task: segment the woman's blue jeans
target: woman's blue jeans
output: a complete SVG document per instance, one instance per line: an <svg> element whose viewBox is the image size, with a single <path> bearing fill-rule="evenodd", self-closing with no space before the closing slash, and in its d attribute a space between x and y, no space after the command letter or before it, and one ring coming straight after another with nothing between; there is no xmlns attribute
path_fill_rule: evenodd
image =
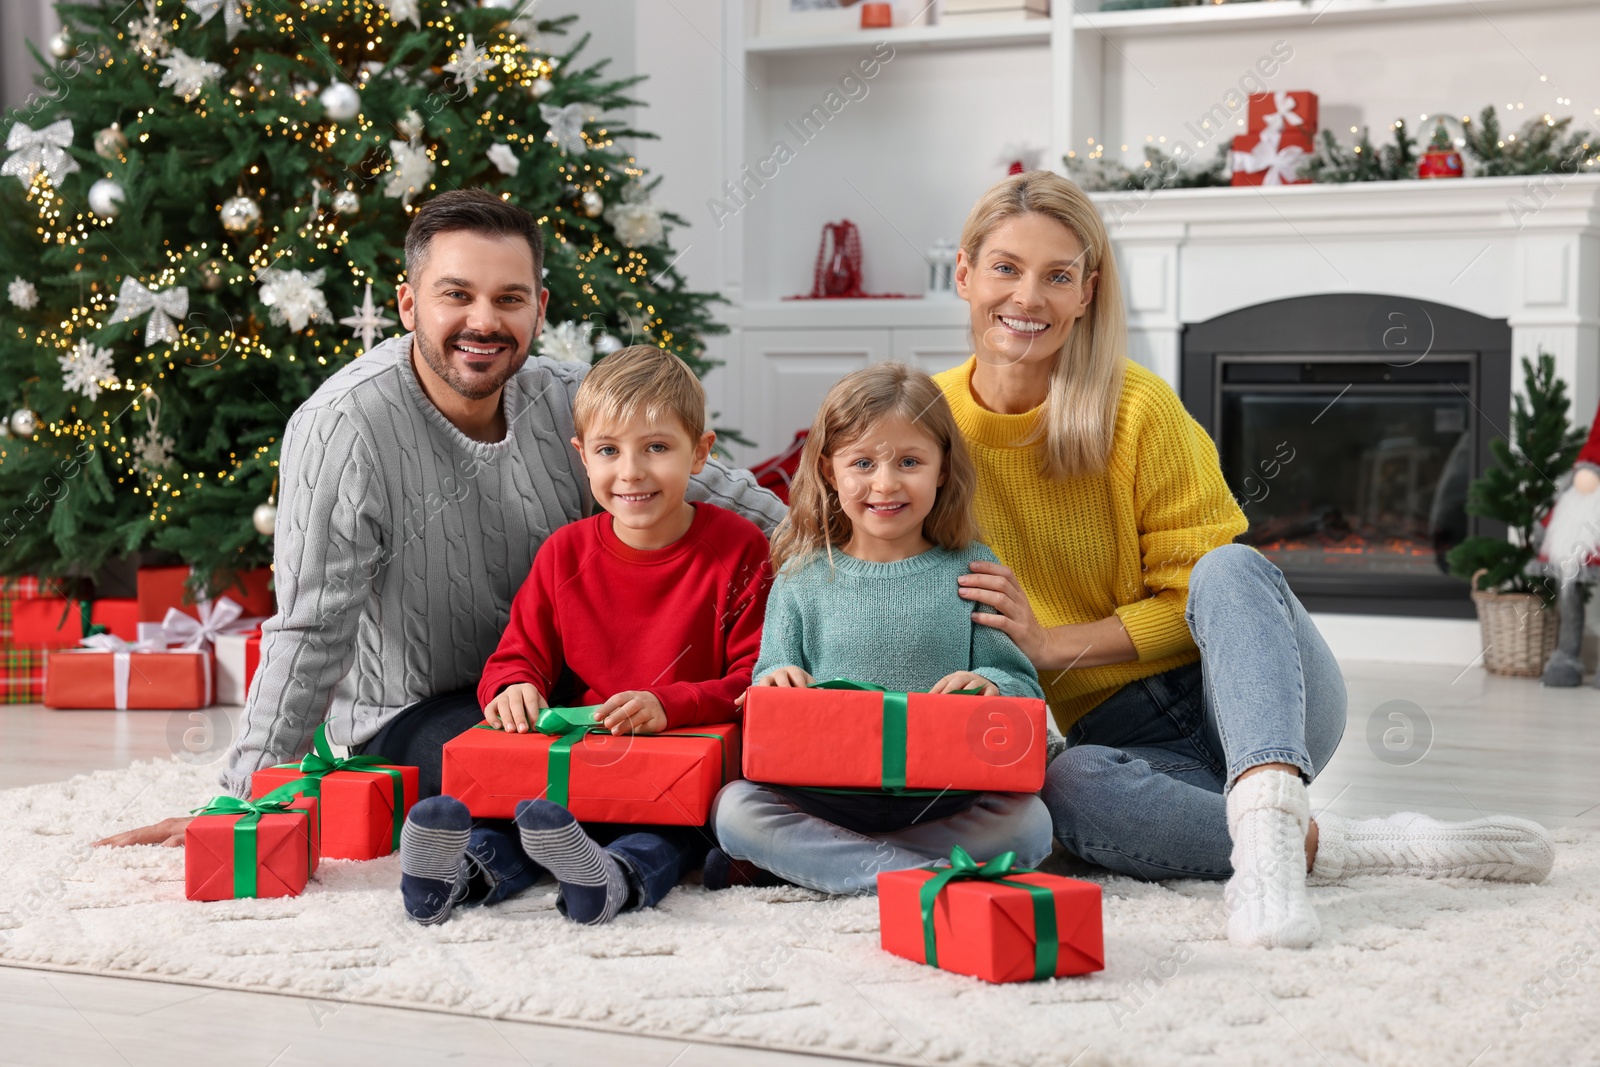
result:
<svg viewBox="0 0 1600 1067"><path fill-rule="evenodd" d="M1204 555L1192 570L1185 617L1201 653L1201 661L1127 684L1068 729L1069 748L1050 764L1042 796L1050 811L1056 838L1073 854L1116 872L1146 879L1179 877L1228 878L1232 873L1224 794L1242 772L1264 763L1294 764L1309 782L1328 763L1342 736L1346 719L1346 687L1334 657L1276 566L1248 546L1224 545Z"/></svg>

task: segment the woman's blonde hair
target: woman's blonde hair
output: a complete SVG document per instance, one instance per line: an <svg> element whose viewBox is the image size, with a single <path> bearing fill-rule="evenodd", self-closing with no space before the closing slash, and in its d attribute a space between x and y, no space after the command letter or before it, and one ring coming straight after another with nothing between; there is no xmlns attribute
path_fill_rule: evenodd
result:
<svg viewBox="0 0 1600 1067"><path fill-rule="evenodd" d="M810 428L790 490L790 510L773 537L771 557L774 574L791 560L803 562L817 553L844 546L851 538L852 526L824 469L838 451L860 440L876 422L897 415L931 435L940 447L945 478L921 530L925 538L948 551L963 548L980 537L971 509L977 475L944 393L926 373L902 363L876 363L843 377L827 394Z"/></svg>
<svg viewBox="0 0 1600 1067"><path fill-rule="evenodd" d="M969 264L975 265L983 244L1001 223L1021 215L1038 214L1059 222L1077 236L1084 250L1080 276L1084 285L1093 272L1099 272L1091 304L1072 329L1055 364L1041 422L1034 436L1018 444L1031 444L1044 437L1044 476L1056 480L1103 472L1110 458L1123 381L1127 339L1121 286L1110 242L1100 215L1090 198L1077 185L1049 171L1030 171L1007 177L984 193L971 210L961 233L960 246Z"/></svg>

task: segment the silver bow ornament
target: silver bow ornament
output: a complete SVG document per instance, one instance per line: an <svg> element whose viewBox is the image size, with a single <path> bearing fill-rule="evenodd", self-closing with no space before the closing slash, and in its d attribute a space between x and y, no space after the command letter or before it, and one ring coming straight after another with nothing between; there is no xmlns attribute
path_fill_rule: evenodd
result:
<svg viewBox="0 0 1600 1067"><path fill-rule="evenodd" d="M107 324L131 320L148 312L149 316L145 329L144 344L147 348L160 344L177 342L179 335L175 320L180 320L186 315L189 304L189 292L188 288L176 287L157 292L145 286L135 278L125 276L118 297L118 307Z"/></svg>
<svg viewBox="0 0 1600 1067"><path fill-rule="evenodd" d="M221 596L214 601L204 600L197 603L198 619L175 608L168 609L161 625L166 645L179 647L183 650L195 650L210 651L217 636L226 634L241 633L256 629L265 617L242 617L243 607L229 597Z"/></svg>
<svg viewBox="0 0 1600 1067"><path fill-rule="evenodd" d="M20 120L13 125L7 138L6 147L12 154L0 167L0 175L16 176L24 187L30 187L38 171L43 170L54 183L59 184L63 177L80 169L78 163L65 151L74 138L71 120L61 119L36 131Z"/></svg>

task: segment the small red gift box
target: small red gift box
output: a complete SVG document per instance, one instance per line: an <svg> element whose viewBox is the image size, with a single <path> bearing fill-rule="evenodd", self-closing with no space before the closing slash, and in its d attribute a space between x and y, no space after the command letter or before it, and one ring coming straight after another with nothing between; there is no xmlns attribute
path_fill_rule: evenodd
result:
<svg viewBox="0 0 1600 1067"><path fill-rule="evenodd" d="M257 629L243 633L219 635L214 642L217 676L216 697L218 704L243 704L256 667L259 663L259 643L261 631Z"/></svg>
<svg viewBox="0 0 1600 1067"><path fill-rule="evenodd" d="M319 863L318 802L314 796L283 797L285 810L252 815L248 806L229 797L218 798L201 814L191 820L185 832L186 897L191 900L219 900L249 897L275 897L299 895Z"/></svg>
<svg viewBox="0 0 1600 1067"><path fill-rule="evenodd" d="M174 608L198 620L200 615L197 605L191 599L186 585L192 572L188 566L142 567L137 571L137 622L163 622L168 608ZM275 610L274 598L269 586L272 576L271 569L262 568L238 574L235 584L213 591L216 597L226 596L239 604L244 616L271 616Z"/></svg>
<svg viewBox="0 0 1600 1067"><path fill-rule="evenodd" d="M210 652L174 649L163 651L118 651L87 649L49 650L46 661L43 704L56 709L194 710L209 707L213 702L212 662Z"/></svg>
<svg viewBox="0 0 1600 1067"><path fill-rule="evenodd" d="M740 730L733 724L715 724L648 735L513 733L485 726L468 729L443 747L443 792L462 801L476 818L512 818L517 801L543 797L565 805L579 820L598 822L700 826L708 821L713 797L739 766ZM554 710L592 713L592 708Z"/></svg>
<svg viewBox="0 0 1600 1067"><path fill-rule="evenodd" d="M962 790L1036 792L1044 785L1047 735L1045 702L1040 699L895 692L855 688L855 683L831 682L808 688L752 687L746 693L742 768L746 779L773 784L825 788Z"/></svg>
<svg viewBox="0 0 1600 1067"><path fill-rule="evenodd" d="M320 801L322 806L321 855L327 858L366 860L398 852L400 834L406 815L418 796L418 768L388 765L378 757L331 758L313 753L300 763L277 766L256 771L251 778L252 796L259 798L299 778L310 776L320 779Z"/></svg>
<svg viewBox="0 0 1600 1067"><path fill-rule="evenodd" d="M1310 184L1311 178L1301 176L1300 167L1314 152L1312 134L1293 128L1282 132L1264 131L1235 136L1229 161L1232 172L1231 184L1235 186Z"/></svg>
<svg viewBox="0 0 1600 1067"><path fill-rule="evenodd" d="M980 868L958 850L957 869L965 863L966 871L913 869L878 874L881 945L886 951L920 963L998 983L1077 975L1103 970L1104 957L1100 886L1092 883L1031 871L993 871L997 864L1009 869L1009 855Z"/></svg>
<svg viewBox="0 0 1600 1067"><path fill-rule="evenodd" d="M1250 95L1248 103L1247 132L1258 132L1266 128L1272 116L1281 116L1281 125L1285 130L1296 129L1314 135L1319 129L1319 100L1317 94L1307 91L1281 91Z"/></svg>
<svg viewBox="0 0 1600 1067"><path fill-rule="evenodd" d="M54 598L41 598L15 601L12 607L12 645L45 649L77 647L84 636L81 602ZM132 599L102 599L90 601L90 624L104 626L108 632L129 642L137 639L137 602Z"/></svg>

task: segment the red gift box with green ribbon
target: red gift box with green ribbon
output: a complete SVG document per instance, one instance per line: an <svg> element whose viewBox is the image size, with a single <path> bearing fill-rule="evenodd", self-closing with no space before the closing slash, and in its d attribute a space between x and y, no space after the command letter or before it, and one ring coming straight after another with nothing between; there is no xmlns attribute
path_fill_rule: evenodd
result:
<svg viewBox="0 0 1600 1067"><path fill-rule="evenodd" d="M17 600L12 606L12 644L19 647L50 649L77 647L82 639L96 633L110 633L129 642L137 640L137 602L132 599L69 600L53 598Z"/></svg>
<svg viewBox="0 0 1600 1067"><path fill-rule="evenodd" d="M320 855L317 781L301 777L254 801L243 801L231 796L220 796L196 811L185 832L186 897L192 901L299 895L316 869Z"/></svg>
<svg viewBox="0 0 1600 1067"><path fill-rule="evenodd" d="M959 845L952 850L951 867L935 870L921 869L881 872L878 877L881 946L887 951L911 960L995 983L1016 982L1089 973L1104 969L1101 887L1093 883L1051 875L1015 866L1015 854L1010 851L979 865Z"/></svg>
<svg viewBox="0 0 1600 1067"><path fill-rule="evenodd" d="M743 728L743 774L750 781L816 788L1038 792L1044 784L1047 710L1044 701L1032 698L986 697L970 693L940 694L894 692L844 678L800 688L757 686L747 690Z"/></svg>
<svg viewBox="0 0 1600 1067"><path fill-rule="evenodd" d="M252 795L260 798L298 778L312 778L320 782L321 826L321 854L324 858L366 860L397 852L406 815L418 796L418 768L391 765L380 755L361 755L341 758L333 756L323 726L317 727L313 749L298 763L279 765L254 772L251 779Z"/></svg>
<svg viewBox="0 0 1600 1067"><path fill-rule="evenodd" d="M544 797L568 808L579 820L596 822L701 826L708 821L712 801L723 783L738 776L740 731L734 724L705 725L653 734L614 736L594 722L596 706L541 709L534 730L519 735L481 724L448 741L443 749L443 792L462 801L476 818L512 818L520 800Z"/></svg>

